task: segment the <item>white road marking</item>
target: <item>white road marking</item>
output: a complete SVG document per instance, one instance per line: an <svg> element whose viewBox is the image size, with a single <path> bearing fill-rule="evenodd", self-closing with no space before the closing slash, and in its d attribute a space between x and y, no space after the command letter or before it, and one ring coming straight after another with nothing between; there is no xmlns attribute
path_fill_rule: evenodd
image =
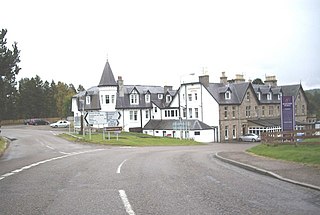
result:
<svg viewBox="0 0 320 215"><path fill-rule="evenodd" d="M46 147L50 149L55 150L54 148L48 145L45 145Z"/></svg>
<svg viewBox="0 0 320 215"><path fill-rule="evenodd" d="M104 150L106 149L96 149L94 150L90 150L79 152L75 152L67 154L62 156L56 157L41 161L31 164L27 166L25 166L19 169L14 170L8 173L6 173L0 176L0 181L6 178L7 177L11 176L23 171L39 165L42 164L56 160L65 158L76 155L80 155L81 154L95 152Z"/></svg>
<svg viewBox="0 0 320 215"><path fill-rule="evenodd" d="M117 170L117 174L120 174L122 165L128 160L126 159L118 166Z"/></svg>
<svg viewBox="0 0 320 215"><path fill-rule="evenodd" d="M126 194L124 190L119 190L119 194L121 198L127 213L130 215L135 215L135 212L133 211L128 199Z"/></svg>

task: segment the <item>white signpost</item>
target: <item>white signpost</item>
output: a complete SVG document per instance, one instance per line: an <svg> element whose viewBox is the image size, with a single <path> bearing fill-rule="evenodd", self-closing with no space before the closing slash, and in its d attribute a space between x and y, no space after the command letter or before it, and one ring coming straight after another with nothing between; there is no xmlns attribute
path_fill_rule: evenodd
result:
<svg viewBox="0 0 320 215"><path fill-rule="evenodd" d="M98 125L98 128L101 124L105 129L103 129L103 140L105 136L104 134L105 130L108 131L108 138L110 141L110 131L118 132L117 133L117 138L118 140L118 135L120 131L121 133L122 127L119 127L119 123L118 119L120 119L121 115L120 113L116 111L104 112L98 111L94 111L96 112L87 112L85 115L84 119L88 126Z"/></svg>

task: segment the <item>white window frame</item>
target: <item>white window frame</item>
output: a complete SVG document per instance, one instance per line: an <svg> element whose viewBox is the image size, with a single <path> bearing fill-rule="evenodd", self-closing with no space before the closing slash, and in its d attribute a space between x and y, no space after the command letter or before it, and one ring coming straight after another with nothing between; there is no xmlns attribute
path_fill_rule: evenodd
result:
<svg viewBox="0 0 320 215"><path fill-rule="evenodd" d="M272 100L272 93L270 91L267 95L267 100L270 100L268 101Z"/></svg>
<svg viewBox="0 0 320 215"><path fill-rule="evenodd" d="M130 121L137 121L138 119L138 111L134 110L131 110L130 113Z"/></svg>
<svg viewBox="0 0 320 215"><path fill-rule="evenodd" d="M150 94L148 92L145 96L145 101L146 103L150 103Z"/></svg>
<svg viewBox="0 0 320 215"><path fill-rule="evenodd" d="M91 104L91 96L86 96L86 104L89 105Z"/></svg>
<svg viewBox="0 0 320 215"><path fill-rule="evenodd" d="M225 92L225 98L226 100L230 100L231 98L231 92L229 90Z"/></svg>
<svg viewBox="0 0 320 215"><path fill-rule="evenodd" d="M158 99L163 99L163 94L159 93L158 95Z"/></svg>
<svg viewBox="0 0 320 215"><path fill-rule="evenodd" d="M167 103L171 102L171 96L169 95L166 96L166 101Z"/></svg>
<svg viewBox="0 0 320 215"><path fill-rule="evenodd" d="M139 96L137 92L135 91L131 93L130 96L130 104L136 105L139 104Z"/></svg>

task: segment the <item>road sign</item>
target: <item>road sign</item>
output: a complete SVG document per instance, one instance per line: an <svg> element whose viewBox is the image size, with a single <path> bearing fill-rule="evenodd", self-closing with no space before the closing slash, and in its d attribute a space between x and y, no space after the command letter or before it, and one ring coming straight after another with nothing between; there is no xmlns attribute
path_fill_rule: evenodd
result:
<svg viewBox="0 0 320 215"><path fill-rule="evenodd" d="M118 119L120 119L121 115L118 111L111 111L107 112L98 111L94 112L87 112L85 115L84 119L88 125L104 125L108 127L115 127L119 125L119 123Z"/></svg>
<svg viewBox="0 0 320 215"><path fill-rule="evenodd" d="M85 116L85 118L84 118L88 125L89 124L97 125L102 124L107 124L107 116L106 112L88 112Z"/></svg>

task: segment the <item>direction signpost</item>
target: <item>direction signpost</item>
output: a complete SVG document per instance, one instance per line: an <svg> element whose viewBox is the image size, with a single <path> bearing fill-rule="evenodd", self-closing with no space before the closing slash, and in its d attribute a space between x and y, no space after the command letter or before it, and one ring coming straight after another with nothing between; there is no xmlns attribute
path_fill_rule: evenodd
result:
<svg viewBox="0 0 320 215"><path fill-rule="evenodd" d="M118 121L121 117L121 116L120 112L116 111L105 112L97 111L93 111L91 112L87 112L85 115L84 119L87 125L90 126L98 126L102 125L104 129L103 130L103 140L105 136L104 132L107 131L108 131L109 141L110 139L110 131L118 132L117 133L117 140L118 138L118 133L121 132L122 128L122 127L119 126L119 121Z"/></svg>

